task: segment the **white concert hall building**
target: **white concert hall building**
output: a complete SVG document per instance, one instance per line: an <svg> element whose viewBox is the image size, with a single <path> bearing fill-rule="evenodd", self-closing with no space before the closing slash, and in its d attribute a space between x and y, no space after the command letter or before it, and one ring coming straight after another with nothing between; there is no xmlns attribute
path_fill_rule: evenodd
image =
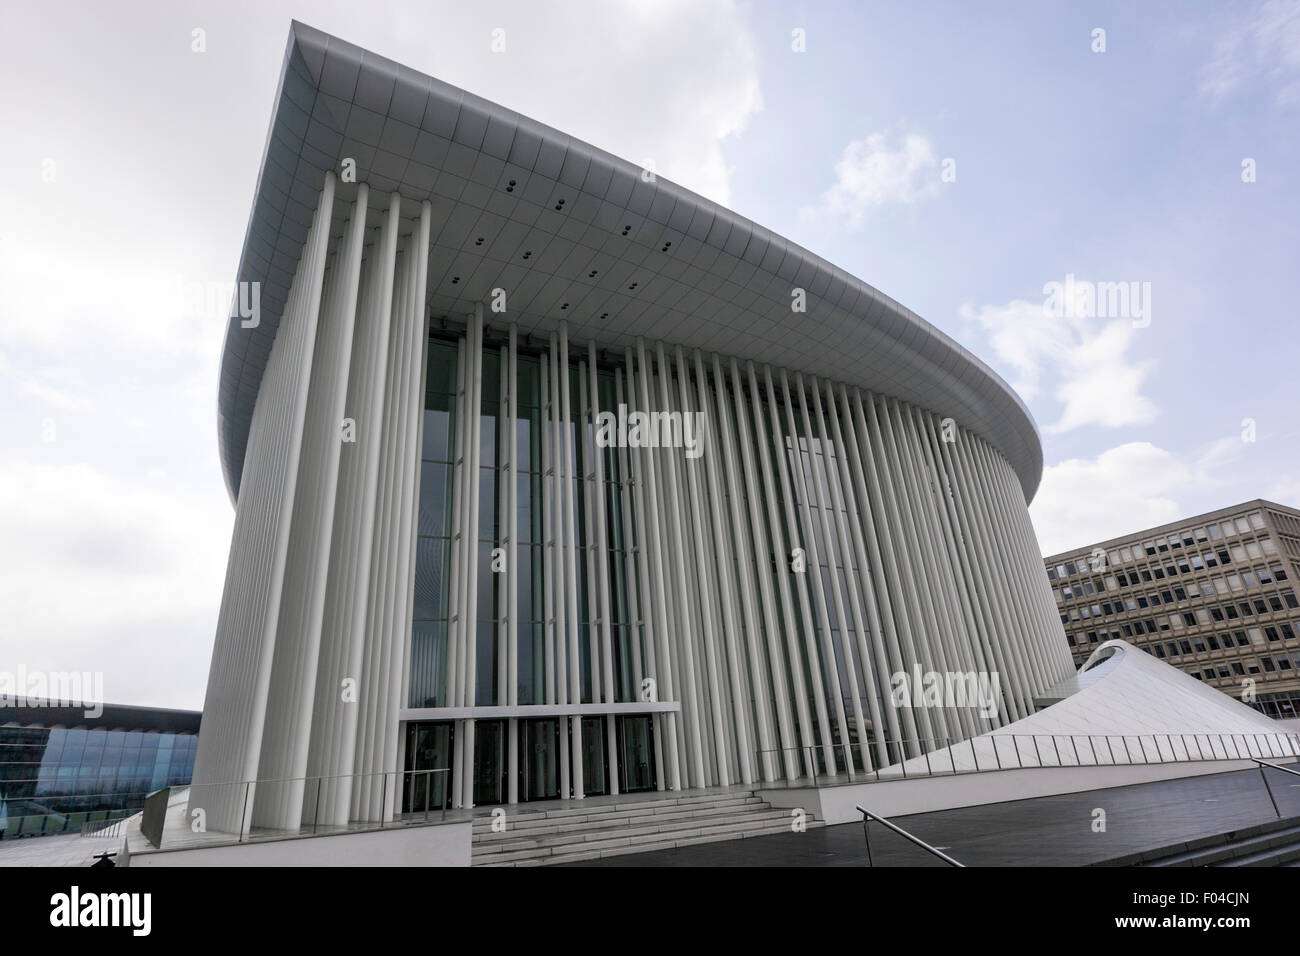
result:
<svg viewBox="0 0 1300 956"><path fill-rule="evenodd" d="M788 240L645 170L518 114L300 24L293 24L237 278L242 290L224 340L218 408L220 455L236 514L190 800L217 830L385 820L429 801L459 807L833 777L900 765L1029 717L1074 669L1027 510L1043 471L1039 437L1023 402L986 364L896 301ZM898 698L897 678L934 673L993 677L988 706Z"/></svg>

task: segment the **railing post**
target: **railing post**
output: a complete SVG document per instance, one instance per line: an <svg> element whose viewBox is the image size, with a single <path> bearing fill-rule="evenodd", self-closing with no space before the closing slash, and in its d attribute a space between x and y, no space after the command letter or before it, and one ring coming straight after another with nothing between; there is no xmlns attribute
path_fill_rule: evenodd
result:
<svg viewBox="0 0 1300 956"><path fill-rule="evenodd" d="M1031 735L1034 744L1037 764L1040 769L1043 765L1038 742L1038 735Z"/></svg>
<svg viewBox="0 0 1300 956"><path fill-rule="evenodd" d="M245 790L238 835L237 833L237 843L242 843L245 823L248 822L251 836L251 821L248 821L248 811L249 789L251 785L249 782L245 782L244 787Z"/></svg>
<svg viewBox="0 0 1300 956"><path fill-rule="evenodd" d="M1281 814L1267 778L1264 767L1260 766L1259 768L1263 782L1275 811L1276 816L1281 819Z"/></svg>

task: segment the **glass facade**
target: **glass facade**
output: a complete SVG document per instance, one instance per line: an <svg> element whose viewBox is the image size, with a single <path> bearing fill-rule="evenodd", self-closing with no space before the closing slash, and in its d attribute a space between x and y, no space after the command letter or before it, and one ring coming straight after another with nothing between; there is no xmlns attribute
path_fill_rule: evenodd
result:
<svg viewBox="0 0 1300 956"><path fill-rule="evenodd" d="M457 344L454 339L433 338L429 343L419 500L409 706L423 708L447 705L447 647L455 434L463 426L456 409ZM518 458L518 538L514 557L518 564L518 704L525 705L547 703L545 582L544 575L543 483L556 480L545 466L552 438L545 427L543 359L520 352L517 359L519 397L516 442ZM483 396L479 420L481 451L477 527L476 672L475 703L480 706L500 705L496 680L502 621L499 615L505 576L493 573L493 551L505 537L499 481L506 422L500 407L501 352L489 349L483 354ZM603 448L608 545L602 559L608 564L614 618L611 623L616 701L637 701L636 673L645 663L631 661L641 646L640 622L633 618L627 592L632 557L625 541L618 448ZM583 560L595 551L594 535L587 525L587 484L579 477L593 468L575 425L569 425L574 458L569 474L575 503L577 544ZM588 575L580 566L577 583L581 702L593 703ZM614 372L601 369L597 376L602 408L617 405ZM580 367L572 363L569 375L577 383Z"/></svg>
<svg viewBox="0 0 1300 956"><path fill-rule="evenodd" d="M548 601L546 563L558 560L545 543L561 533L548 527L543 500L558 495L551 459L556 435L549 426L546 356L520 351L517 356L517 431L509 437L501 400L504 362L501 350L488 347L482 357L482 398L478 423L480 445L479 506L476 524L478 569L475 608L475 706L501 706L497 676L504 631L505 575L493 572L493 552L506 538L506 496L502 492L506 443L513 440L517 458L517 539L512 557L517 563L517 706L554 703L556 685L569 679L546 654L549 617L554 641L555 611ZM451 615L449 589L453 546L457 430L468 427L457 405L458 342L453 337L429 340L420 478L410 679L407 706L420 709L448 706L448 632ZM577 593L579 700L570 703L600 703L602 695L592 682L594 643L590 587L598 559L607 563L610 584L612 659L615 701L625 704L638 701L640 675L646 673L641 627L627 588L635 585L635 554L625 538L633 523L624 512L619 448L603 448L606 549L599 555L588 509L593 465L578 424L568 424L573 457L567 472L572 488L578 556ZM506 801L509 734L516 733L520 800L557 798L572 725L565 718L549 717L514 721L479 720L474 723L474 802L487 805ZM448 761L457 741L454 722L408 723L406 770L432 769L431 760ZM626 742L615 735L616 746L633 748L631 773L620 772L620 790L653 789L656 784L649 718L632 718ZM609 793L605 717L581 721L584 794ZM613 368L596 372L600 406L615 407L622 398ZM585 366L569 365L577 403L578 382L586 396ZM422 809L424 791L406 796L408 809ZM428 794L435 804L444 793L434 781ZM440 748L424 746L436 737Z"/></svg>
<svg viewBox="0 0 1300 956"><path fill-rule="evenodd" d="M81 831L83 824L114 820L139 812L147 794L165 787L189 784L192 775L197 738L195 733L19 726L0 726L0 840Z"/></svg>
<svg viewBox="0 0 1300 956"><path fill-rule="evenodd" d="M409 707L432 708L447 706L447 668L456 435L466 425L457 407L458 340L434 336L429 341L420 479ZM568 426L573 458L567 470L574 500L579 567L576 584L580 639L578 643L582 703L599 702L592 685L589 583L596 569L581 567L588 559L606 562L611 591L613 665L616 700L622 704L638 700L638 674L647 673L643 620L637 609L638 555L636 517L628 506L629 452L614 445L597 449L603 463L606 551L599 555L587 500L591 463L590 418L576 413ZM518 428L513 438L518 456L518 705L549 703L548 682L566 678L546 673L547 620L556 614L547 604L546 545L543 498L556 499L547 355L517 352ZM478 426L481 448L477 525L476 674L474 701L477 706L498 705L498 660L505 624L499 614L506 575L493 573L493 549L507 537L499 482L509 474L502 466L507 418L501 409L503 350L487 346L482 357L482 398ZM867 574L854 560L832 570L829 558L836 546L823 535L822 512L828 523L835 503L815 501L808 490L823 485L839 467L832 444L805 433L805 422L781 403L774 420L780 425L769 437L769 453L789 471L794 508L789 510L777 490L775 514L797 514L795 529L782 522L782 538L813 542L825 595L836 585L843 596ZM519 720L520 799L557 797L556 755L570 736L567 720ZM815 642L835 664L834 670L797 658L793 666L819 677L825 698L839 697L848 712L866 706L870 678L843 654L845 639L833 617L828 634L815 626ZM622 755L618 769L620 790L650 789L658 783L650 717L620 716L614 740ZM506 790L506 721L476 721L474 802L503 803ZM583 791L588 794L608 793L607 737L598 718L582 720ZM623 369L612 366L597 369L598 405L606 411L637 400L625 394ZM860 769L858 728L836 726L832 735L835 747ZM574 409L588 405L586 363L570 362ZM421 724L408 727L408 736L426 733L412 728L440 726L447 754L455 744L452 725ZM748 518L750 488L740 483L740 513ZM792 686L810 686L787 669L785 681ZM769 549L764 557L771 568L784 562ZM739 553L732 551L732 574L740 577ZM735 432L740 426L733 409L727 426ZM770 421L771 405L761 398L762 415ZM839 519L855 520L841 501ZM767 507L760 488L754 488L760 510ZM408 755L407 769L427 769ZM758 540L746 521L746 536ZM808 706L817 704L809 688Z"/></svg>
<svg viewBox="0 0 1300 956"><path fill-rule="evenodd" d="M1045 587L1035 591L1014 576L1038 559L1013 472L990 445L966 431L950 442L937 414L890 398L795 375L659 349L568 351L567 327L549 338L488 333L477 319L464 334L432 331L427 350L408 706L411 722L445 722L456 782L451 800L485 804L545 798L871 770L1032 713L1035 688L1058 681L1069 668ZM895 697L895 676L917 672L1002 674L996 711ZM979 597L1015 586L1018 601L990 604ZM510 434L512 393L518 426Z"/></svg>

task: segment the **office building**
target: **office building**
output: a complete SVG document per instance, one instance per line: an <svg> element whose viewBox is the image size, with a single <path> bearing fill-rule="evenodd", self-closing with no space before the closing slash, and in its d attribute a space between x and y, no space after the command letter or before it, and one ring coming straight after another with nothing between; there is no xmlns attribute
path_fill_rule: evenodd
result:
<svg viewBox="0 0 1300 956"><path fill-rule="evenodd" d="M1119 637L1274 718L1295 718L1300 700L1300 604L1295 591L1297 561L1300 557L1300 510L1258 499L1044 558L1046 571L1075 662L1080 665L1100 644Z"/></svg>

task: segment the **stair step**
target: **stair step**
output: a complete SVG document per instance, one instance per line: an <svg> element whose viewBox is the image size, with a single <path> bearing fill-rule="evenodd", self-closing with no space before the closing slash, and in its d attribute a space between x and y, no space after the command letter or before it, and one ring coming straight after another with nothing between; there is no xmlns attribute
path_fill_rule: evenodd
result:
<svg viewBox="0 0 1300 956"><path fill-rule="evenodd" d="M1300 838L1300 825L1293 824L1280 829L1272 829L1250 836L1236 836L1151 861L1149 865L1160 867L1208 866L1250 854L1252 850L1256 852L1291 843Z"/></svg>
<svg viewBox="0 0 1300 956"><path fill-rule="evenodd" d="M740 804L694 809L676 808L650 812L607 814L593 814L582 817L529 819L522 820L506 818L507 827L505 831L492 831L490 820L480 827L476 824L473 833L475 842L505 838L514 833L560 832L590 826L601 826L632 825L648 820L666 820L742 813L769 809L768 804L756 799Z"/></svg>
<svg viewBox="0 0 1300 956"><path fill-rule="evenodd" d="M1288 866L1300 864L1300 841L1271 847L1245 856L1236 857L1221 862L1215 865L1226 867L1266 866Z"/></svg>
<svg viewBox="0 0 1300 956"><path fill-rule="evenodd" d="M568 801L560 805L507 806L507 830L494 833L492 812L497 808L481 808L472 825L472 863L476 866L528 866L572 862L712 842L791 832L792 809L772 807L753 790L738 788L720 791L662 793L633 797L593 798L591 803ZM808 827L822 827L824 823L811 816L805 818Z"/></svg>
<svg viewBox="0 0 1300 956"><path fill-rule="evenodd" d="M586 861L597 859L732 840L774 835L790 832L787 824L781 823L761 828L757 828L740 832L730 832L635 843L596 849L588 846L568 852L506 860L489 857L482 862L475 861L475 866L499 867L514 866L543 866ZM823 826L823 822L809 820L809 829Z"/></svg>
<svg viewBox="0 0 1300 956"><path fill-rule="evenodd" d="M511 838L474 844L473 851L476 856L522 849L575 845L609 840L635 838L646 835L659 835L700 830L704 828L721 832L742 829L755 825L789 825L790 815L781 809L759 813L721 817L709 817L659 822L651 821L631 827L602 827Z"/></svg>
<svg viewBox="0 0 1300 956"><path fill-rule="evenodd" d="M490 823L492 810L504 809L514 818L548 818L557 819L601 813L632 812L649 812L659 808L725 804L757 800L756 795L751 791L740 791L723 795L682 796L596 803L574 806L572 800L563 806L530 808L524 810L525 805L506 805L478 808L482 812L475 816L475 824ZM599 801L605 798L592 798Z"/></svg>

